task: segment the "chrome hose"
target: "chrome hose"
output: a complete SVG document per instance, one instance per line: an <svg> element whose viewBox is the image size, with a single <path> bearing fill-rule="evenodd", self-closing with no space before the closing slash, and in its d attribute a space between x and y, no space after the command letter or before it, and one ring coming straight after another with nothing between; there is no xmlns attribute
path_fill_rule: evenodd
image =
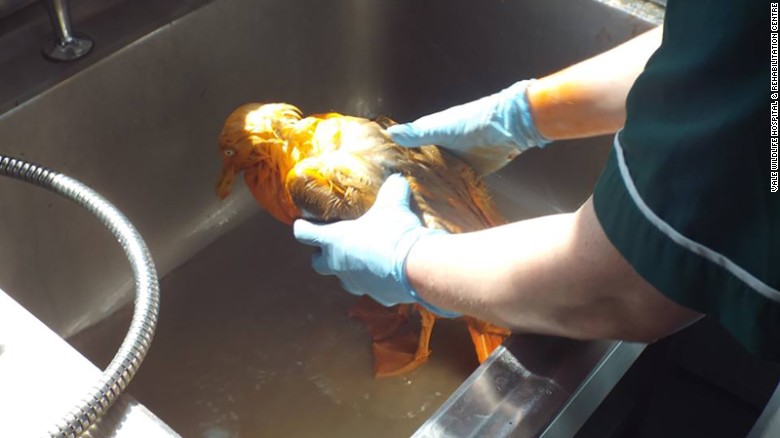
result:
<svg viewBox="0 0 780 438"><path fill-rule="evenodd" d="M146 244L128 219L115 207L93 190L76 180L67 176L28 162L0 155L0 175L31 183L59 194L75 202L96 216L118 240L130 262L134 276L136 293L134 312L128 332L117 353L100 378L79 403L60 419L49 432L51 437L75 438L81 435L107 411L125 389L137 371L148 350L155 330L159 309L159 285L155 266Z"/></svg>

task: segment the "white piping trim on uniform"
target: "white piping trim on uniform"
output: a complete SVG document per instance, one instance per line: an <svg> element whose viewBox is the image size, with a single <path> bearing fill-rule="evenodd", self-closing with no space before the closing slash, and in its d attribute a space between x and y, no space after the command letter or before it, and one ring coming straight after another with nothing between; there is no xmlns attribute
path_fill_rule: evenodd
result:
<svg viewBox="0 0 780 438"><path fill-rule="evenodd" d="M773 301L780 302L780 291L766 284L725 256L703 245L688 238L680 233L653 212L641 197L636 188L624 158L624 153L619 138L620 131L615 135L614 144L617 155L619 169L626 188L636 205L647 220L673 241L682 247L712 262L726 270L760 294Z"/></svg>

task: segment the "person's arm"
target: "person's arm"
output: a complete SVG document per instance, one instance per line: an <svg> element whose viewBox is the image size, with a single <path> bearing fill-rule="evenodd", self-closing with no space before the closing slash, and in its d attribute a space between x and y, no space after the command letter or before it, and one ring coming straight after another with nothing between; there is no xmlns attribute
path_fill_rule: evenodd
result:
<svg viewBox="0 0 780 438"><path fill-rule="evenodd" d="M367 294L384 305L416 302L441 315L448 316L467 314L516 330L584 339L606 338L651 341L673 332L694 320L699 315L670 301L639 277L612 246L601 229L590 201L575 213L550 216L518 222L478 232L450 235L442 231L425 228L410 208L410 188L405 178L394 174L383 185L372 208L358 219L321 225L298 219L294 224L295 236L300 242L320 248L313 258L313 267L320 274L338 276L343 287L354 294Z"/></svg>
<svg viewBox="0 0 780 438"><path fill-rule="evenodd" d="M606 52L563 70L540 79L520 81L499 92L474 101L422 117L412 122L390 127L387 131L395 142L407 148L433 144L446 148L469 163L481 176L500 169L520 153L532 147L541 147L554 140L585 137L615 132L622 126L625 119L625 101L629 90L652 54L661 43L662 29L657 28Z"/></svg>
<svg viewBox="0 0 780 438"><path fill-rule="evenodd" d="M553 74L537 80L530 85L527 91L532 117L537 129L541 135L550 140L577 138L612 133L616 132L625 122L625 103L629 90L651 56L661 44L662 34L662 27L658 27L601 54Z"/></svg>
<svg viewBox="0 0 780 438"><path fill-rule="evenodd" d="M411 249L406 262L407 274L411 285L423 299L437 306L477 317L515 330L585 339L608 338L650 342L674 332L695 320L699 315L669 300L639 276L610 243L601 228L589 199L576 213L549 216L518 222L478 232L455 235L436 235L420 239Z"/></svg>

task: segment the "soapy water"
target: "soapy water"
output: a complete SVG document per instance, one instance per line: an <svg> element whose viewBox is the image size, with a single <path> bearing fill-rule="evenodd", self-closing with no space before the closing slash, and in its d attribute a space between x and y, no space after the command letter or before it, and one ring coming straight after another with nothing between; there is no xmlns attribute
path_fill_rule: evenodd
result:
<svg viewBox="0 0 780 438"><path fill-rule="evenodd" d="M295 243L289 229L260 214L237 227L163 279L160 323L149 354L127 391L183 436L208 438L272 436L397 437L411 435L476 368L477 362L464 322L437 320L431 343L433 352L428 362L407 375L381 379L373 378L370 338L360 322L347 317L347 311L357 298L341 290L336 279L315 274L309 266L311 249ZM75 347L102 368L110 360L126 330L131 309L126 308L69 340Z"/></svg>

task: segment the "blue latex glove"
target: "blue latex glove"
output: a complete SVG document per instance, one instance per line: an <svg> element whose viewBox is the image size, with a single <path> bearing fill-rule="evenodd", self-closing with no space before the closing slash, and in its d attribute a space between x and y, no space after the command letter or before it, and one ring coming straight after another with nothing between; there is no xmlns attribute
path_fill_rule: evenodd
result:
<svg viewBox="0 0 780 438"><path fill-rule="evenodd" d="M494 172L505 165L520 153L534 146L541 147L550 142L539 133L533 123L526 94L527 87L533 80L518 82L497 93L472 102L450 108L421 118L413 122L389 127L387 131L395 142L406 147L416 147L429 144L434 144L450 150L471 165L480 176Z"/></svg>
<svg viewBox="0 0 780 438"><path fill-rule="evenodd" d="M401 303L418 303L437 314L446 317L455 317L461 315L440 309L421 299L411 287L407 279L405 265L408 254L412 247L419 239L430 235L447 232L425 228L417 216L409 208L411 191L408 183L402 175L394 174L389 177L382 186L372 207L361 218L318 226L305 220L297 220L294 224L294 235L301 243L320 247L321 251L313 256L312 265L315 271L323 275L337 275L346 290L356 295L366 294L385 306L389 306Z"/></svg>

